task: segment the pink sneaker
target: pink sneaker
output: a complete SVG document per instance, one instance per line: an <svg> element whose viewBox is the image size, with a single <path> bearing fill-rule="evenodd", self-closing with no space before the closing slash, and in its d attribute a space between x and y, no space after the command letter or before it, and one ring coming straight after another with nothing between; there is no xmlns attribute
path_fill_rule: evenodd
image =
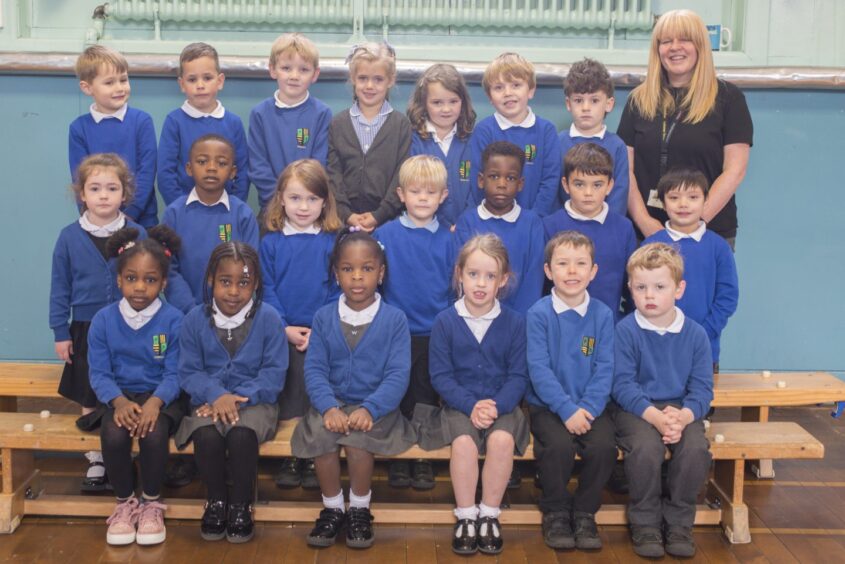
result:
<svg viewBox="0 0 845 564"><path fill-rule="evenodd" d="M136 539L137 545L153 545L161 543L166 539L166 532L163 515L168 506L156 501L146 501L140 504L138 511L138 522Z"/></svg>
<svg viewBox="0 0 845 564"><path fill-rule="evenodd" d="M133 543L136 538L136 526L138 519L138 500L134 496L126 500L117 504L112 514L107 520L108 527L107 534L107 543L111 545L125 545Z"/></svg>

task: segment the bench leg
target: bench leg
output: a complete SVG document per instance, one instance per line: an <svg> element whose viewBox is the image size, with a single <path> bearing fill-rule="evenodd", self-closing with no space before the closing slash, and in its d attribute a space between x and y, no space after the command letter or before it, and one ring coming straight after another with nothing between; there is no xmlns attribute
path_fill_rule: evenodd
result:
<svg viewBox="0 0 845 564"><path fill-rule="evenodd" d="M758 479L774 479L775 474L772 460L768 459L762 460L749 460L748 463L752 472L755 474ZM755 407L745 407L741 408L741 420L755 422L769 422L769 406L757 406Z"/></svg>
<svg viewBox="0 0 845 564"><path fill-rule="evenodd" d="M729 541L734 544L743 544L751 542L750 536L748 508L743 501L744 460L716 460L713 477L708 485L708 499L717 500L721 507L722 515L721 525Z"/></svg>
<svg viewBox="0 0 845 564"><path fill-rule="evenodd" d="M5 396L0 398L0 412L17 412L17 398L13 396Z"/></svg>
<svg viewBox="0 0 845 564"><path fill-rule="evenodd" d="M2 493L0 493L0 534L8 534L14 532L19 525L24 515L24 504L27 497L31 497L40 490L40 476L34 465L34 457L31 451L7 449L1 449L0 454L2 461Z"/></svg>

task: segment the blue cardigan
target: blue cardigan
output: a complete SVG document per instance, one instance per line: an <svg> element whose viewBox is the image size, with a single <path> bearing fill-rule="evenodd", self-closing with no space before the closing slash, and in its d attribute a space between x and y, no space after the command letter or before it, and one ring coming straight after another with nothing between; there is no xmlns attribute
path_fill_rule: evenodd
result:
<svg viewBox="0 0 845 564"><path fill-rule="evenodd" d="M91 386L100 402L107 404L125 392L151 392L166 405L179 396L179 384L177 368L180 352L178 339L183 317L182 312L164 302L159 310L144 326L137 330L130 327L123 318L116 302L99 311L92 321L88 336L88 351L89 375Z"/></svg>
<svg viewBox="0 0 845 564"><path fill-rule="evenodd" d="M447 178L448 196L438 209L437 216L439 220L449 226L455 225L461 214L468 208L472 207L475 199L471 193L477 189L477 171L471 170L470 149L471 136L463 140L455 136L450 144L448 155L444 154L442 150L432 137L423 140L415 130L412 135L410 156L423 155L429 155L439 158L445 165L447 172Z"/></svg>
<svg viewBox="0 0 845 564"><path fill-rule="evenodd" d="M313 406L321 415L333 407L340 407L340 403L359 404L369 411L374 421L397 409L408 387L410 366L410 336L405 315L398 309L382 302L374 318L354 350L350 350L341 328L337 301L323 306L315 315L304 367L306 389Z"/></svg>
<svg viewBox="0 0 845 564"><path fill-rule="evenodd" d="M452 305L437 316L431 335L429 349L429 364L432 385L447 405L469 416L477 402L483 399L494 399L499 415L509 413L518 406L528 386L528 377L526 361L526 334L525 321L522 315L506 307L501 307L501 313L491 324L480 344Z"/></svg>
<svg viewBox="0 0 845 564"><path fill-rule="evenodd" d="M274 404L284 386L288 362L288 349L283 323L274 309L263 302L258 308L246 339L232 358L217 336L213 321L206 313L204 304L195 307L185 317L180 335L181 353L179 361L179 377L181 388L190 395L192 405L211 404L221 396L230 393L247 397L249 406L261 403Z"/></svg>

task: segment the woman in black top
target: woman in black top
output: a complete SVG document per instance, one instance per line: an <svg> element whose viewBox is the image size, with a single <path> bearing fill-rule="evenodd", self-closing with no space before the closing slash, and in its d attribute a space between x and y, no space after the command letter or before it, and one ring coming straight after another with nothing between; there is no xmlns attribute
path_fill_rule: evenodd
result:
<svg viewBox="0 0 845 564"><path fill-rule="evenodd" d="M753 136L753 126L744 95L735 85L717 78L706 28L698 14L688 10L673 10L660 17L653 30L646 80L633 90L624 109L617 133L628 146L630 169L629 214L643 237L662 229L667 217L656 194L657 181L668 169L680 166L696 168L704 173L711 185L703 216L709 228L732 242L738 228L734 194L745 175Z"/></svg>

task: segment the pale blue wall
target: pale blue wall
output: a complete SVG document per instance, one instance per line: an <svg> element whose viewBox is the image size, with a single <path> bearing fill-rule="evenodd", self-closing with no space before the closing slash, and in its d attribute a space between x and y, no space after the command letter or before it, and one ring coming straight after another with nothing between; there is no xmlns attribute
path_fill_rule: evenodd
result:
<svg viewBox="0 0 845 564"><path fill-rule="evenodd" d="M740 225L736 254L741 282L740 306L723 337L722 369L811 369L844 371L845 302L841 296L845 278L845 224L840 217L845 205L845 192L842 188L842 135L845 130L845 92L760 90L746 92L755 125L755 140L748 176L739 193ZM79 95L76 80L70 77L29 77L0 75L0 170L6 172L2 188L4 220L0 224L1 257L0 273L0 359L51 360L53 338L46 322L51 250L59 229L75 219L75 209L66 187L69 176L66 163L67 125L77 115L87 110L89 99ZM133 78L132 103L152 114L158 130L167 112L182 102L175 80L162 78ZM247 119L250 107L274 89L271 80L228 80L221 98L228 109ZM559 128L569 124L559 89L547 87L538 92L533 108L539 114L555 122ZM312 91L336 111L349 104L348 87L339 83L320 82ZM411 85L400 84L392 96L396 106L403 110ZM471 90L481 116L491 111L479 86ZM619 116L618 108L608 122L615 129ZM617 107L621 108L626 92L620 92Z"/></svg>

